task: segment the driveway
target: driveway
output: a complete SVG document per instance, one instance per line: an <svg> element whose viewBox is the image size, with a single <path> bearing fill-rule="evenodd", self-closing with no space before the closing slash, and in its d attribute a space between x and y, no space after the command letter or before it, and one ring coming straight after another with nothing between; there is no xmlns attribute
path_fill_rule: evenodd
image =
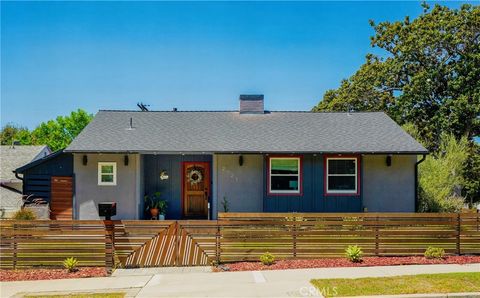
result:
<svg viewBox="0 0 480 298"><path fill-rule="evenodd" d="M20 293L47 293L59 292L63 293L107 291L118 292L126 292L128 297L295 297L322 296L308 283L311 278L349 278L409 275L428 273L473 272L480 272L480 264L469 264L467 265L421 265L343 268L298 269L288 270L229 272L211 273L207 267L179 268L125 269L116 270L111 277L46 281L5 282L0 284L1 297L21 297Z"/></svg>

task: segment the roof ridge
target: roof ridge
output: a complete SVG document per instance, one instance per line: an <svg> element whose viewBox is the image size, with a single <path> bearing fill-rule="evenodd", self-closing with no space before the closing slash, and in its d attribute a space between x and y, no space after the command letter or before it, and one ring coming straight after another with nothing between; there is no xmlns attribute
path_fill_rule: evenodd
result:
<svg viewBox="0 0 480 298"><path fill-rule="evenodd" d="M99 112L127 112L150 113L239 113L239 110L179 110L175 111L169 110L151 110L147 111L133 110L126 110L104 109L100 109ZM386 113L383 111L357 111L353 112L339 111L322 111L318 112L308 111L298 110L300 111L290 110L265 110L266 113L299 113L322 114L352 114L375 113Z"/></svg>

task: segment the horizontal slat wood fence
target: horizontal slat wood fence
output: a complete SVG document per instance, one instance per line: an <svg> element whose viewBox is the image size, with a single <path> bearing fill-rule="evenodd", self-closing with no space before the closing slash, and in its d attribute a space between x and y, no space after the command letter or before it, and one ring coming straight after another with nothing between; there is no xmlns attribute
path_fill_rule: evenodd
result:
<svg viewBox="0 0 480 298"><path fill-rule="evenodd" d="M219 225L221 229L221 242L220 261L225 262L243 260L258 260L260 254L267 251L282 259L300 258L300 259L343 256L345 249L348 245L359 245L367 256L399 256L423 254L428 246L443 247L447 254L480 254L480 244L479 213L445 214L401 213L335 213L331 214L319 213L221 213L219 217Z"/></svg>
<svg viewBox="0 0 480 298"><path fill-rule="evenodd" d="M106 244L106 229L103 221L62 221L46 220L24 221L0 220L0 268L14 268L44 266L60 266L65 258L74 256L84 266L105 266Z"/></svg>
<svg viewBox="0 0 480 298"><path fill-rule="evenodd" d="M226 262L250 260L258 260L260 255L268 251L280 259L301 259L342 256L347 245L359 245L367 256L421 255L428 246L443 247L447 254L480 254L480 216L476 213L444 214L384 213L219 213L219 220L141 221L84 221L51 221L47 220L29 221L0 220L0 268L19 268L41 266L60 266L66 257L76 257L82 266L131 267L176 266L208 265L214 262Z"/></svg>

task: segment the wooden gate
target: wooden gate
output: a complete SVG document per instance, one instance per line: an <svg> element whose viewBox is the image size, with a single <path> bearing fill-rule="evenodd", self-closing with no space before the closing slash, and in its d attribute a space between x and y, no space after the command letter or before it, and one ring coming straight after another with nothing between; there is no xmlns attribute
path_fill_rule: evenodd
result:
<svg viewBox="0 0 480 298"><path fill-rule="evenodd" d="M51 188L50 207L51 211L50 218L54 220L72 220L73 188L73 181L72 177L60 176L52 176L51 179Z"/></svg>
<svg viewBox="0 0 480 298"><path fill-rule="evenodd" d="M217 233L218 229L217 225L215 221L204 221L198 220L196 221L122 221L122 225L115 225L114 236L116 263L120 263L122 267L128 268L143 267L176 266L186 266L209 265L216 259L216 248L218 241Z"/></svg>

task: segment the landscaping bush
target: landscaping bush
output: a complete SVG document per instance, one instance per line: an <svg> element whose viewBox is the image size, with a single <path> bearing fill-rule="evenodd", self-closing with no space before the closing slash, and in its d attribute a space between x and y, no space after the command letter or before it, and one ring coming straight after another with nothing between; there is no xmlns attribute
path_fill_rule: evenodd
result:
<svg viewBox="0 0 480 298"><path fill-rule="evenodd" d="M72 257L65 259L63 263L64 268L68 270L68 272L73 272L77 271L78 260Z"/></svg>
<svg viewBox="0 0 480 298"><path fill-rule="evenodd" d="M34 220L36 219L36 215L35 214L32 210L24 209L20 209L22 210L19 210L14 214L13 219L18 220Z"/></svg>
<svg viewBox="0 0 480 298"><path fill-rule="evenodd" d="M349 245L345 251L346 257L352 262L361 262L363 253L360 247L356 245Z"/></svg>
<svg viewBox="0 0 480 298"><path fill-rule="evenodd" d="M271 265L275 262L275 258L274 255L268 252L267 252L260 256L260 260L262 264L267 265Z"/></svg>
<svg viewBox="0 0 480 298"><path fill-rule="evenodd" d="M453 135L442 134L441 143L438 152L432 154L426 157L425 161L419 165L419 210L422 212L459 212L464 205L465 198L461 195L461 190L465 185L465 178L464 176L465 166L468 159L468 153L469 147L467 139L464 137L457 141Z"/></svg>
<svg viewBox="0 0 480 298"><path fill-rule="evenodd" d="M431 246L427 248L424 254L424 256L428 259L440 259L444 257L445 252L443 248L435 247L434 247Z"/></svg>

